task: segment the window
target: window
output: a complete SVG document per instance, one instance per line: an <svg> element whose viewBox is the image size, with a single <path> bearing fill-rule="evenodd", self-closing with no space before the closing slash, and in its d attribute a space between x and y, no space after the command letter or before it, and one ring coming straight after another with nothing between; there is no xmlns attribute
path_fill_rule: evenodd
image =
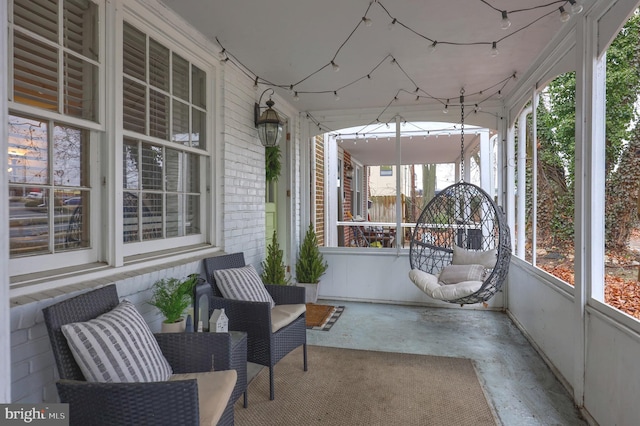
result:
<svg viewBox="0 0 640 426"><path fill-rule="evenodd" d="M94 142L100 129L100 103L98 85L101 66L98 31L99 7L91 0L14 0L10 9L10 82L8 141L10 255L14 273L27 273L49 268L59 263L60 256L64 256L66 266L96 259L90 229L90 201L95 198L91 183L93 178L89 165ZM41 256L42 261L34 262L28 258L35 255ZM84 255L77 254L77 250L83 250Z"/></svg>
<svg viewBox="0 0 640 426"><path fill-rule="evenodd" d="M87 219L83 220L83 205L86 213L90 194L90 190L87 184L88 131L50 121L12 115L9 119L9 188L11 237L10 242L10 254L15 257L34 254L51 253L89 246Z"/></svg>
<svg viewBox="0 0 640 426"><path fill-rule="evenodd" d="M123 242L132 243L201 234L201 206L200 161L206 154L206 127L207 121L206 88L206 73L183 57L125 22L123 38L123 124L125 137L123 143Z"/></svg>
<svg viewBox="0 0 640 426"><path fill-rule="evenodd" d="M20 104L28 105L78 118L94 121L98 121L98 94L97 90L98 70L98 16L96 4L88 0L15 0L13 11L13 101ZM62 2L62 14L58 13L58 2Z"/></svg>

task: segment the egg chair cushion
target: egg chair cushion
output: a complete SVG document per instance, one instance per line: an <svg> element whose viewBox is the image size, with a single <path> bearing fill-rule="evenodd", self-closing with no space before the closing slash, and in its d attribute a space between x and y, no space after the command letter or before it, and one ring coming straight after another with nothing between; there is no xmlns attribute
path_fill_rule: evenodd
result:
<svg viewBox="0 0 640 426"><path fill-rule="evenodd" d="M488 269L491 269L495 267L497 260L497 250L495 249L485 251L467 250L456 245L453 248L453 252L452 265L467 265L478 264L483 266Z"/></svg>
<svg viewBox="0 0 640 426"><path fill-rule="evenodd" d="M438 281L443 284L451 285L452 284L456 284L465 281L483 281L485 274L485 266L476 264L462 265L453 264L444 267L438 277Z"/></svg>
<svg viewBox="0 0 640 426"><path fill-rule="evenodd" d="M483 283L482 281L463 281L456 284L444 285L438 282L438 277L434 275L425 272L418 269L412 269L409 274L410 280L422 291L432 298L446 301L453 300L471 295L480 289Z"/></svg>

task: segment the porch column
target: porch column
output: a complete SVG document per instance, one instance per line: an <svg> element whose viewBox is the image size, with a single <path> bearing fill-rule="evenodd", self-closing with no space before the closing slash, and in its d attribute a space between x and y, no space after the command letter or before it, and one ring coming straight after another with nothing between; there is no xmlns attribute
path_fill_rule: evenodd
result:
<svg viewBox="0 0 640 426"><path fill-rule="evenodd" d="M4 309L0 309L0 378L0 403L11 403L11 349L10 326L9 291L9 234L7 226L1 226L0 231L0 246L2 247L0 259L0 299L5 305ZM3 72L0 76L0 137L7 141L8 128L7 79L7 72ZM0 69L8 70L8 42L7 38L8 30L8 22L6 2L0 9ZM0 171L0 193L6 197L9 193L8 186L8 154L6 149L0 151L0 163L4 165ZM4 201L0 207L0 223L9 224L9 204Z"/></svg>
<svg viewBox="0 0 640 426"><path fill-rule="evenodd" d="M525 221L526 181L526 133L527 125L526 121L527 115L533 111L530 105L520 113L518 121L518 139L517 162L517 222L516 255L522 259L525 259L526 236L525 231L526 225Z"/></svg>
<svg viewBox="0 0 640 426"><path fill-rule="evenodd" d="M493 168L493 164L491 152L491 146L489 137L489 133L487 130L480 132L480 187L482 188L493 198L495 190L492 177Z"/></svg>
<svg viewBox="0 0 640 426"><path fill-rule="evenodd" d="M506 187L507 191L506 196L507 220L510 230L512 247L515 247L515 125L511 125L507 130L506 151Z"/></svg>

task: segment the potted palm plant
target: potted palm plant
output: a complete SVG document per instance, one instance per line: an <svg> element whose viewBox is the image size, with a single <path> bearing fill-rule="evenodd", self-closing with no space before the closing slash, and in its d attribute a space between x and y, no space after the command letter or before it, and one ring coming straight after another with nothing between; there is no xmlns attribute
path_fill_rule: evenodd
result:
<svg viewBox="0 0 640 426"><path fill-rule="evenodd" d="M191 274L185 279L181 280L177 278L164 278L155 282L153 286L153 295L149 303L159 309L164 317L161 330L163 332L181 332L185 330L185 320L184 313L191 303L193 288L200 278L198 274Z"/></svg>
<svg viewBox="0 0 640 426"><path fill-rule="evenodd" d="M319 251L317 238L312 224L310 224L307 230L297 256L296 265L296 276L297 286L305 287L306 291L305 293L306 303L316 303L318 294L318 288L321 276L326 272L328 265L324 260L323 254Z"/></svg>

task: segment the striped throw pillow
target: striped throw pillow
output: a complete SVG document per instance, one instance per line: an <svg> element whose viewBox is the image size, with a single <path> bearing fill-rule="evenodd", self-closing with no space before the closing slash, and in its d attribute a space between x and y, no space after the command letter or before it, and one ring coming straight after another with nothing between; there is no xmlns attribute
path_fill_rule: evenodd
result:
<svg viewBox="0 0 640 426"><path fill-rule="evenodd" d="M145 321L131 302L125 300L109 312L89 321L63 325L62 330L74 357L87 381L92 382L151 382L168 380L172 373L172 369Z"/></svg>
<svg viewBox="0 0 640 426"><path fill-rule="evenodd" d="M220 270L214 270L214 276L218 287L225 298L236 300L263 302L269 302L272 308L276 305L265 287L255 268L251 265L247 266Z"/></svg>

